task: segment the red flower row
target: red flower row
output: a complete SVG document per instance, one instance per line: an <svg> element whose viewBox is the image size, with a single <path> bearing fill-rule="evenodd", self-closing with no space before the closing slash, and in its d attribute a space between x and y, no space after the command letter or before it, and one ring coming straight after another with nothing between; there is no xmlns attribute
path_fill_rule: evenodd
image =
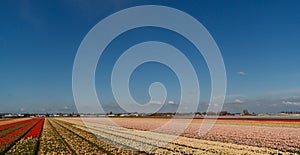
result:
<svg viewBox="0 0 300 155"><path fill-rule="evenodd" d="M27 120L24 120L16 122L11 123L9 124L1 125L0 128L0 132L8 129L14 127L18 126L22 124L30 122L31 119Z"/></svg>
<svg viewBox="0 0 300 155"><path fill-rule="evenodd" d="M40 119L38 123L26 134L24 138L28 138L30 137L35 138L39 138L42 130L43 129L44 119L43 117L42 119Z"/></svg>
<svg viewBox="0 0 300 155"><path fill-rule="evenodd" d="M36 124L37 124L37 122L41 119L34 118L29 120L31 122L26 125L20 128L19 129L7 134L3 137L0 138L0 154L1 154L9 147L13 144L27 132Z"/></svg>

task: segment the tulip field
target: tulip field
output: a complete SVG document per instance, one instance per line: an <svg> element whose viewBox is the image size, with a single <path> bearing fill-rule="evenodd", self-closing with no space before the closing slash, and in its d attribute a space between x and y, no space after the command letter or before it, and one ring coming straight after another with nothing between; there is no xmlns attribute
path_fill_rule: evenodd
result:
<svg viewBox="0 0 300 155"><path fill-rule="evenodd" d="M2 124L0 127L0 154L21 154L19 153L28 154L34 154L38 151L38 147L40 134L42 130L44 122L44 118L31 118L33 119L29 119L17 121L12 120L10 124L10 119L6 124Z"/></svg>
<svg viewBox="0 0 300 155"><path fill-rule="evenodd" d="M170 120L169 118L106 118L102 117L92 118L86 117L80 118L63 117L59 118L32 118L0 120L0 154L38 154L42 155L51 154L122 154L126 155L141 154L235 154L299 154L300 150L300 120L284 120L218 119L212 128L204 135L198 135L199 127L203 120L201 119L195 119L189 123L186 129L182 133L177 129L188 120L182 119L176 119L172 125L160 128Z"/></svg>

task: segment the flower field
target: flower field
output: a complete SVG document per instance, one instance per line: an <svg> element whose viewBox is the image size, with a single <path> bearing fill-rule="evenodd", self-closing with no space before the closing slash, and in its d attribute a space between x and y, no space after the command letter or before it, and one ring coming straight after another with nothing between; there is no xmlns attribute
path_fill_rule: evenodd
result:
<svg viewBox="0 0 300 155"><path fill-rule="evenodd" d="M111 118L110 120L103 118L31 118L29 119L12 119L0 125L0 154L37 154L41 155L52 154L127 154L211 154L291 154L299 154L300 142L300 121L270 120L265 121L259 120L254 120L222 119L218 120L214 126L205 136L197 135L202 119L194 119L184 132L180 134L176 127L187 121L184 119L179 119L171 126L160 129L157 128L164 124L170 119L154 118Z"/></svg>
<svg viewBox="0 0 300 155"><path fill-rule="evenodd" d="M126 150L121 147L113 147L100 139L93 134L89 132L89 131L86 127L78 128L74 127L74 124L59 120L55 119L46 119L43 132L40 141L40 148L38 154L139 154L144 153L136 150Z"/></svg>
<svg viewBox="0 0 300 155"><path fill-rule="evenodd" d="M0 126L1 133L0 144L0 154L17 154L21 152L27 154L33 154L37 150L38 140L36 140L39 136L43 126L43 123L44 119L36 118L31 118L33 119L22 120L10 123L4 124Z"/></svg>
<svg viewBox="0 0 300 155"><path fill-rule="evenodd" d="M198 133L202 119L195 120L188 126L186 130L182 133L176 130L176 126L180 126L180 124L185 120L178 120L176 124L172 127L155 130L157 128L161 126L166 123L167 119L161 119L155 120L151 118L148 118L144 120L138 119L127 119L119 118L117 119L113 119L114 122L119 125L128 128L132 128L142 130L154 130L161 133L174 134L179 134L183 136L188 137L208 140L224 142L236 144L240 144L252 146L265 147L277 149L284 151L300 152L300 120L249 120L245 119L241 120L237 119L222 119L218 120L211 130L204 136L200 136ZM112 124L109 122L102 121L101 123L108 124Z"/></svg>
<svg viewBox="0 0 300 155"><path fill-rule="evenodd" d="M101 139L108 140L107 143L113 144L117 147L123 147L143 151L156 154L229 154L289 154L298 153L299 145L300 128L296 127L292 127L295 122L291 122L290 127L280 127L280 123L276 122L277 124L273 126L265 125L264 127L264 122L257 123L252 126L243 123L251 123L251 121L240 120L240 122L232 121L228 121L226 125L223 120L217 121L214 127L205 136L201 137L198 134L200 124L200 120L193 121L183 133L178 137L172 135L181 134L177 133L176 126L180 126L180 124L186 120L180 118L174 125L162 130L154 130L158 127L166 123L167 119L147 118L111 118L112 121L102 118L81 118L85 120L85 126L79 118L71 118L69 119L62 119L59 121L66 121L73 124L74 127L93 132L96 135ZM89 128L85 129L86 124Z"/></svg>

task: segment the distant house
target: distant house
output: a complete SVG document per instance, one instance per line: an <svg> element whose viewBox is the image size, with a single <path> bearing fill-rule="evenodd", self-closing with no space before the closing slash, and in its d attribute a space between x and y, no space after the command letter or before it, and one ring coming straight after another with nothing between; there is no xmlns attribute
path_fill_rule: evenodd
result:
<svg viewBox="0 0 300 155"><path fill-rule="evenodd" d="M128 115L133 116L135 116L136 117L140 115L136 112L135 113L131 113Z"/></svg>
<svg viewBox="0 0 300 155"><path fill-rule="evenodd" d="M14 114L6 114L2 117L7 118L11 118L18 117L18 115Z"/></svg>

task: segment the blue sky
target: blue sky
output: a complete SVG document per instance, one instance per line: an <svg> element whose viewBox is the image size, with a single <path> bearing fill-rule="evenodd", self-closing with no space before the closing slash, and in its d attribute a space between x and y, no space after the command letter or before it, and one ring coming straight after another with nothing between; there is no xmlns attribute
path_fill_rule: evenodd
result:
<svg viewBox="0 0 300 155"><path fill-rule="evenodd" d="M172 1L168 2L152 1L121 1L117 0L105 1L15 1L0 1L0 68L1 72L0 79L0 112L71 112L76 110L74 104L72 92L72 69L77 50L82 40L92 27L104 18L120 10L133 6L149 4L169 6L183 11L191 15L202 23L208 30L220 48L225 64L227 75L227 95L224 109L233 112L240 112L246 108L251 112L262 113L273 113L292 110L300 111L300 74L299 70L300 62L300 46L299 42L300 34L300 2L295 0L285 1L268 0L240 1ZM155 28L141 28L126 32L114 40L107 49L101 59L104 64L98 64L96 75L96 85L98 96L108 111L118 111L110 87L110 72L113 64L125 49L141 41L153 40L162 41L177 45L191 61L198 75L201 88L201 106L200 111L204 111L210 94L210 80L208 69L202 57L188 41L178 35L166 30ZM180 94L178 80L172 71L163 65L155 63L148 63L139 67L132 76L130 86L133 97L139 102L144 103L149 100L148 87L152 82L159 81L165 84L168 92L168 99L177 102ZM172 111L176 106L166 104L165 111Z"/></svg>

